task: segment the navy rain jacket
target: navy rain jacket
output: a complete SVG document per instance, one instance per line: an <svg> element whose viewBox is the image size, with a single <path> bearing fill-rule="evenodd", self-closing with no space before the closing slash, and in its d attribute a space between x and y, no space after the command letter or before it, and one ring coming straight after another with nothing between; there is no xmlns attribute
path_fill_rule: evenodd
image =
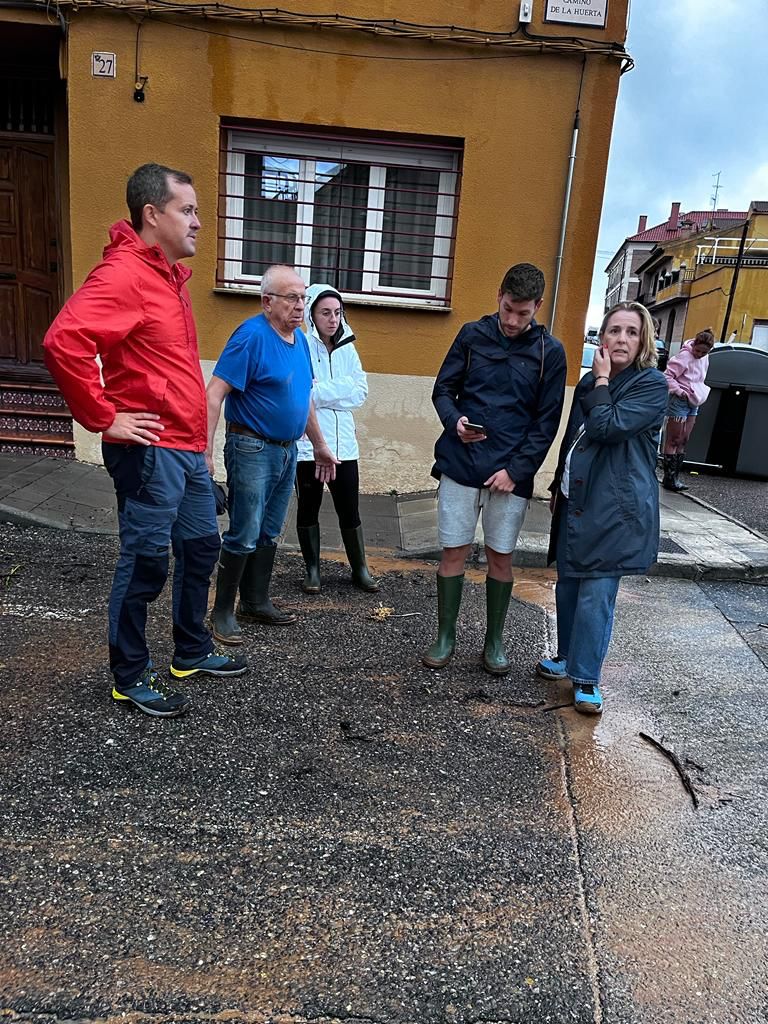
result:
<svg viewBox="0 0 768 1024"><path fill-rule="evenodd" d="M577 385L552 489L558 492L549 548L549 562L555 561L558 522L566 507L568 516L566 548L557 559L560 576L584 578L644 574L658 557L659 523L658 483L655 472L659 433L667 407L666 377L654 367L640 370L631 365L610 381L608 386L595 388L595 377L590 371ZM565 458L582 425L586 428L571 457L568 502L563 498L560 487Z"/></svg>
<svg viewBox="0 0 768 1024"><path fill-rule="evenodd" d="M534 479L556 435L563 406L566 375L566 359L562 344L534 321L526 332L514 339L506 339L499 327L497 313L463 326L446 356L435 382L432 399L444 429L435 446L435 463L431 474L439 479L442 474L465 486L480 488L493 473L504 468L515 483L515 494L523 498L532 497ZM489 433L484 441L463 444L456 432L456 423L463 414L469 421L484 426Z"/></svg>

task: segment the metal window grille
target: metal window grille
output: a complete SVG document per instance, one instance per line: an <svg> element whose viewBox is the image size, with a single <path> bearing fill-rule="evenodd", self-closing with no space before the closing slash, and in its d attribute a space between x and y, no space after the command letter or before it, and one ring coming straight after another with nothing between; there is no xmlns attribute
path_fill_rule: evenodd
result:
<svg viewBox="0 0 768 1024"><path fill-rule="evenodd" d="M54 91L50 80L30 76L21 76L15 77L0 75L0 131L7 132L50 136L54 131Z"/></svg>
<svg viewBox="0 0 768 1024"><path fill-rule="evenodd" d="M447 306L450 298L460 180L461 145L424 140L408 141L316 134L309 131L224 125L221 136L217 286L242 290L256 290L266 267L277 262L293 265L308 283L319 281L330 283L348 297L404 304Z"/></svg>

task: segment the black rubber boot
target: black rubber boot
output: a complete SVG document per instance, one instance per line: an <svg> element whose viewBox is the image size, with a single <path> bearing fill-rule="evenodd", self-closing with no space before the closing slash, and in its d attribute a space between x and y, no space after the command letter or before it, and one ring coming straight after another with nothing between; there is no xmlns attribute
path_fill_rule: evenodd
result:
<svg viewBox="0 0 768 1024"><path fill-rule="evenodd" d="M362 526L358 526L354 529L342 529L341 534L348 560L352 570L353 583L358 588L367 592L375 592L379 591L379 586L370 575L366 560L364 541Z"/></svg>
<svg viewBox="0 0 768 1024"><path fill-rule="evenodd" d="M257 547L255 552L250 555L240 581L240 600L237 610L237 616L242 622L272 625L286 625L296 622L296 615L291 612L281 611L272 604L268 594L276 552L276 545Z"/></svg>
<svg viewBox="0 0 768 1024"><path fill-rule="evenodd" d="M219 555L215 600L211 615L211 627L214 638L223 643L231 645L243 644L243 636L234 613L234 605L240 582L248 560L249 555L240 555L229 552L222 548Z"/></svg>
<svg viewBox="0 0 768 1024"><path fill-rule="evenodd" d="M675 489L678 491L685 491L689 489L688 485L687 485L681 481L680 476L685 458L685 452L679 452L675 457L674 473Z"/></svg>
<svg viewBox="0 0 768 1024"><path fill-rule="evenodd" d="M461 603L465 574L451 577L444 577L437 574L438 616L438 638L422 656L422 661L425 666L435 669L443 668L450 660L454 652L456 639L456 622Z"/></svg>
<svg viewBox="0 0 768 1024"><path fill-rule="evenodd" d="M319 524L306 527L297 527L297 534L306 569L306 574L302 586L302 590L307 593L319 593L321 589L320 568L320 537Z"/></svg>
<svg viewBox="0 0 768 1024"><path fill-rule="evenodd" d="M675 478L675 469L676 455L669 455L665 454L663 457L663 463L664 473L662 481L662 487L669 491L677 491L678 489Z"/></svg>
<svg viewBox="0 0 768 1024"><path fill-rule="evenodd" d="M487 626L483 651L483 667L490 673L496 675L506 675L511 667L503 645L503 633L513 585L512 581L505 582L486 577Z"/></svg>

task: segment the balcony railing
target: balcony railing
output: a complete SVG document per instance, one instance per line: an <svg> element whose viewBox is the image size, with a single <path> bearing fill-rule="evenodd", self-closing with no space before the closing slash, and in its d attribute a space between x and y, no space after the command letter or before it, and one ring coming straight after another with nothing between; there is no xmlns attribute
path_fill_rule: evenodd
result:
<svg viewBox="0 0 768 1024"><path fill-rule="evenodd" d="M707 237L704 244L698 244L696 252L696 265L711 265L736 266L741 239L734 237ZM747 238L740 263L741 267L768 267L768 239L762 238Z"/></svg>
<svg viewBox="0 0 768 1024"><path fill-rule="evenodd" d="M690 294L691 284L694 278L694 271L686 269L680 272L677 280L662 288L657 289L655 296L651 299L653 304L658 304L678 298L686 297Z"/></svg>
<svg viewBox="0 0 768 1024"><path fill-rule="evenodd" d="M699 265L716 265L735 266L737 262L737 255L729 256L722 254L718 254L715 256L701 256L698 261ZM764 267L768 266L768 256L743 256L740 262L741 267Z"/></svg>

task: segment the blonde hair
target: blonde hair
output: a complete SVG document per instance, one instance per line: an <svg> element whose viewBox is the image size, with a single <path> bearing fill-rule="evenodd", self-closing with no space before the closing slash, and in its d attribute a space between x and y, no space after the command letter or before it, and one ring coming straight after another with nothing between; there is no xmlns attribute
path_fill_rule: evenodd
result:
<svg viewBox="0 0 768 1024"><path fill-rule="evenodd" d="M606 312L598 334L601 339L612 316L617 312L624 311L636 313L639 317L641 322L640 337L640 347L634 364L637 369L643 369L657 366L655 335L652 319L648 311L642 304L632 301L624 301L616 304Z"/></svg>

